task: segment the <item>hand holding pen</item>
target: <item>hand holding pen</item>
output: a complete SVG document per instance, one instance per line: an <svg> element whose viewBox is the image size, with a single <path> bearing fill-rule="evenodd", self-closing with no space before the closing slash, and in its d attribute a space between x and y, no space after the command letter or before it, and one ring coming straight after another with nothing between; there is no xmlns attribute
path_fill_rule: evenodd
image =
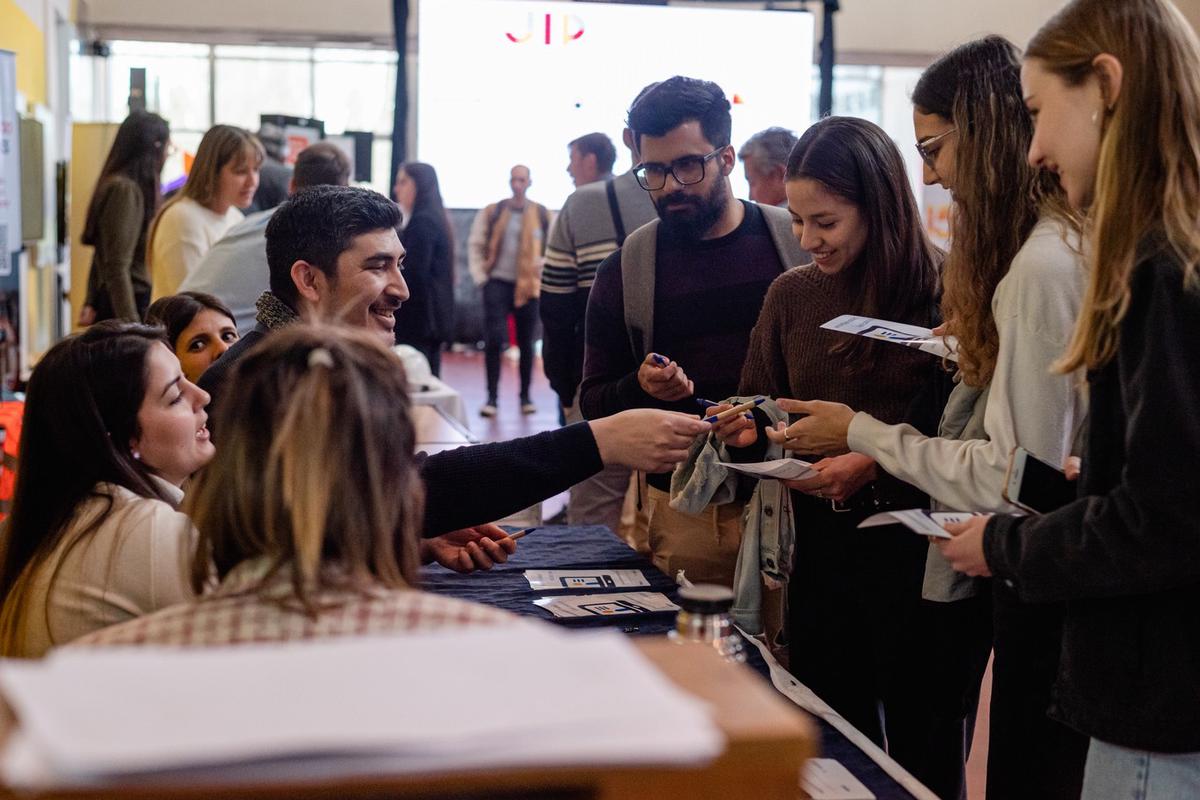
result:
<svg viewBox="0 0 1200 800"><path fill-rule="evenodd" d="M657 353L649 353L639 368L637 375L639 384L648 395L665 402L673 402L692 396L694 392L694 385L677 363Z"/></svg>
<svg viewBox="0 0 1200 800"><path fill-rule="evenodd" d="M705 408L704 413L708 415L705 420L713 425L713 432L720 441L730 447L747 447L755 443L758 437L757 425L752 410L765 401L766 397L758 397L751 401L734 406L729 403L716 404L698 397L695 402Z"/></svg>

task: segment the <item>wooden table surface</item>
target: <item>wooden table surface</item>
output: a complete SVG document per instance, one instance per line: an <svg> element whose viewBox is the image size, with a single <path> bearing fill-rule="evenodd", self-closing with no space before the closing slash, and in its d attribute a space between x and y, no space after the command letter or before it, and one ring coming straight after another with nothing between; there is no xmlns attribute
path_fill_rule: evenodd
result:
<svg viewBox="0 0 1200 800"><path fill-rule="evenodd" d="M710 764L696 767L621 766L532 768L395 776L376 776L268 784L124 786L117 784L101 789L73 790L32 793L0 789L0 797L105 800L157 798L181 800L252 798L256 800L375 800L385 798L479 798L592 798L596 800L686 798L700 800L799 798L798 778L804 760L817 754L816 728L807 717L748 668L723 661L711 648L696 644L677 645L662 638L637 640L636 645L674 683L711 705L715 721L727 738L726 751Z"/></svg>

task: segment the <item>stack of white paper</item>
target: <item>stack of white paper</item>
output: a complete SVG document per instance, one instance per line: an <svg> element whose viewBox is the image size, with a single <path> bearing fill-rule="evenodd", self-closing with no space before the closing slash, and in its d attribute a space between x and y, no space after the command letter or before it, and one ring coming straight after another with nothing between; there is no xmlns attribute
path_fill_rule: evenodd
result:
<svg viewBox="0 0 1200 800"><path fill-rule="evenodd" d="M181 779L214 781L418 772L526 765L699 763L719 755L724 742L702 703L673 686L618 633L567 634L526 623L500 628L296 644L186 650L142 648L62 651L41 662L0 661L0 689L19 716L20 728L2 756L3 779L11 785L40 787L123 780Z"/></svg>

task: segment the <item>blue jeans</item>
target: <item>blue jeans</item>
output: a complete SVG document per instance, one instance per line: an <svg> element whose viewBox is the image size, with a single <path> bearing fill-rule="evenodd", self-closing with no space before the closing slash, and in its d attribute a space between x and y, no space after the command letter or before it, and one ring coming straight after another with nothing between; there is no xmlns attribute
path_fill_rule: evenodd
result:
<svg viewBox="0 0 1200 800"><path fill-rule="evenodd" d="M1081 800L1180 800L1200 797L1200 752L1177 754L1165 754L1134 750L1102 742L1093 738L1090 743L1086 765Z"/></svg>

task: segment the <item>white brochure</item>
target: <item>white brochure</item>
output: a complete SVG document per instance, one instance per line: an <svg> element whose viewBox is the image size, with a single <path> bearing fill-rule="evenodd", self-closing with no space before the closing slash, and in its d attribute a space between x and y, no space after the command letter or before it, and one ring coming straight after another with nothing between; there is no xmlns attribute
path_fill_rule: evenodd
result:
<svg viewBox="0 0 1200 800"><path fill-rule="evenodd" d="M770 478L782 480L799 480L812 477L820 473L813 469L811 463L799 459L786 458L752 463L739 463L721 462L721 465L732 470L759 478Z"/></svg>
<svg viewBox="0 0 1200 800"><path fill-rule="evenodd" d="M878 513L866 519L857 527L867 528L901 523L917 534L940 538L951 539L950 535L942 526L947 523L956 523L963 522L975 516L980 516L982 512L959 512L951 511L941 512L924 509L911 509Z"/></svg>
<svg viewBox="0 0 1200 800"><path fill-rule="evenodd" d="M595 569L593 570L526 570L524 575L533 590L590 589L599 589L629 587L647 587L651 585L640 570L619 570Z"/></svg>
<svg viewBox="0 0 1200 800"><path fill-rule="evenodd" d="M801 788L813 800L875 800L876 796L859 781L844 765L834 759L814 758L806 761L801 780Z"/></svg>
<svg viewBox="0 0 1200 800"><path fill-rule="evenodd" d="M678 610L678 606L671 602L665 595L655 592L622 593L545 597L533 600L534 604L546 609L558 618L575 618L602 617L672 611Z"/></svg>
<svg viewBox="0 0 1200 800"><path fill-rule="evenodd" d="M911 347L957 362L957 341L953 336L935 337L931 329L912 325L873 318L850 315L842 315L823 324L822 328L904 345Z"/></svg>

